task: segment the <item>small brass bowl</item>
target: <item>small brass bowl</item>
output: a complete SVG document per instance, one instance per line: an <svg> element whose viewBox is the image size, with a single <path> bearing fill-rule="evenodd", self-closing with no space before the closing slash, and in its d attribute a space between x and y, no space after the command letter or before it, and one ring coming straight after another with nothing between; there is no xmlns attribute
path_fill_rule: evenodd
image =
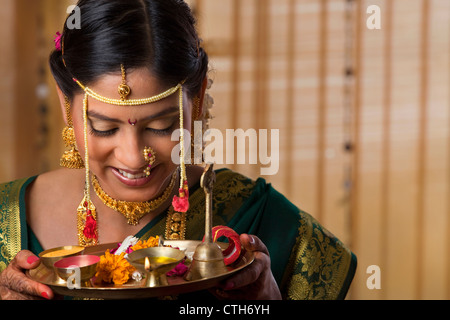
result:
<svg viewBox="0 0 450 320"><path fill-rule="evenodd" d="M85 282L92 278L95 274L97 265L100 260L100 257L95 255L79 255L77 256L67 257L60 260L54 263L54 268L58 276L64 280L67 281L70 276L74 275L74 270L79 267L79 279L81 282Z"/></svg>
<svg viewBox="0 0 450 320"><path fill-rule="evenodd" d="M40 259L42 262L47 268L52 269L55 262L56 262L62 259L62 258L74 256L81 254L85 248L81 246L60 246L62 247L58 247L50 249L44 251L39 254Z"/></svg>

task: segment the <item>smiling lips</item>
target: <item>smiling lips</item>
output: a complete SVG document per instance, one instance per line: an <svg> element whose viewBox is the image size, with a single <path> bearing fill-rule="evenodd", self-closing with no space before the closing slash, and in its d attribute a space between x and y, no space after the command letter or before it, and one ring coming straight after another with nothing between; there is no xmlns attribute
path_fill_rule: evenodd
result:
<svg viewBox="0 0 450 320"><path fill-rule="evenodd" d="M118 179L120 181L127 186L138 187L142 186L148 183L154 175L146 176L145 172L144 171L136 172L131 172L116 168L112 168L113 173Z"/></svg>
<svg viewBox="0 0 450 320"><path fill-rule="evenodd" d="M119 173L123 175L125 177L129 179L137 179L141 178L146 177L146 174L144 172L136 174L132 174L127 172L120 169L118 169Z"/></svg>

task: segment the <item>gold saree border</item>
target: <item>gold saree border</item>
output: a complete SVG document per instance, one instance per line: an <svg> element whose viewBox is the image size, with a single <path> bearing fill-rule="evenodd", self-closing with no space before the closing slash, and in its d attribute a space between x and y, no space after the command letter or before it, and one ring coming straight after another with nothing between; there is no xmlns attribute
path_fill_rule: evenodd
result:
<svg viewBox="0 0 450 320"><path fill-rule="evenodd" d="M299 233L292 251L285 273L285 278L282 285L285 298L291 300L335 300L344 298L354 274L356 266L356 258L348 248L330 232L319 224L313 217L304 212L300 211L301 218L300 220Z"/></svg>
<svg viewBox="0 0 450 320"><path fill-rule="evenodd" d="M33 181L33 178L24 178L18 180L2 184L0 184L0 272L4 270L9 263L17 254L22 248L21 212L20 211L20 199L22 187L29 181Z"/></svg>

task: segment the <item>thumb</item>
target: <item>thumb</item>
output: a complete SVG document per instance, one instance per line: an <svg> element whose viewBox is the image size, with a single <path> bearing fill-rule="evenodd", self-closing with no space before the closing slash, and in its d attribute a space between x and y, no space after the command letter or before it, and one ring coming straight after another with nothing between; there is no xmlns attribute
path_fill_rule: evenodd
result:
<svg viewBox="0 0 450 320"><path fill-rule="evenodd" d="M264 244L257 236L253 235L245 234L241 234L240 237L241 244L246 250L251 251L257 251L262 252L268 255L269 255L268 249L267 248Z"/></svg>
<svg viewBox="0 0 450 320"><path fill-rule="evenodd" d="M34 281L26 275L22 271L36 268L39 266L40 262L39 258L30 251L26 250L21 250L16 256L10 264L12 269L14 273L14 276L6 277L3 281L3 285L16 291L20 293L27 294L32 294L36 296L40 296L47 299L52 299L54 295L51 289L47 286L38 282Z"/></svg>

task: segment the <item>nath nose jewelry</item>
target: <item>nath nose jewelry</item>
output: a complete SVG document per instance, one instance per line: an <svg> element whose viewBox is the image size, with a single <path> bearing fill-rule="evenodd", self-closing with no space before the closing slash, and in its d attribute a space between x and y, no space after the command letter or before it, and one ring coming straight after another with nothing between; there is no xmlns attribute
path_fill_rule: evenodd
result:
<svg viewBox="0 0 450 320"><path fill-rule="evenodd" d="M143 151L143 154L145 161L149 162L148 166L144 169L144 173L145 173L147 177L151 175L150 174L151 168L156 159L156 152L150 147L145 147Z"/></svg>

